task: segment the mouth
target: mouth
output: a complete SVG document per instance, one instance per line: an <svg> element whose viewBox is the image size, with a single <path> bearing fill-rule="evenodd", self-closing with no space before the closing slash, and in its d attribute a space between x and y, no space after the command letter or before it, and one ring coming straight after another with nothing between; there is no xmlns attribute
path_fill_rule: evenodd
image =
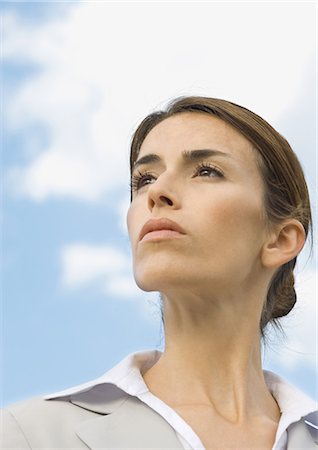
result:
<svg viewBox="0 0 318 450"><path fill-rule="evenodd" d="M139 241L157 240L164 239L170 239L180 237L186 234L182 227L177 223L167 218L152 218L145 223L140 232L139 237Z"/></svg>
<svg viewBox="0 0 318 450"><path fill-rule="evenodd" d="M185 234L183 234L177 231L169 229L162 229L160 230L156 230L146 233L140 241L141 242L154 241L169 240L179 238L185 236Z"/></svg>

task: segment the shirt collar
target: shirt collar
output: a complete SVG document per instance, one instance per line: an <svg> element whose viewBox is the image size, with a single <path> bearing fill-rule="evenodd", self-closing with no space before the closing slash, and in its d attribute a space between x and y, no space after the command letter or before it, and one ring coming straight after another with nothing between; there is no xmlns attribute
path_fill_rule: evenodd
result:
<svg viewBox="0 0 318 450"><path fill-rule="evenodd" d="M93 386L109 383L114 385L131 395L137 396L150 391L149 390L142 376L142 372L146 371L159 360L162 354L160 350L146 350L132 353L131 353L100 377L79 385L54 393L43 396L44 399L51 399L89 391ZM318 428L318 410L317 403L300 390L275 373L267 370L263 370L265 381L269 389L279 406L282 414L290 423L295 422L307 416L310 423Z"/></svg>
<svg viewBox="0 0 318 450"><path fill-rule="evenodd" d="M290 424L298 421L302 419L305 419L309 425L313 425L316 430L318 426L318 406L316 402L296 387L275 373L267 370L263 370L265 381L269 389L279 406L282 415L278 428L277 435L280 435L287 423Z"/></svg>
<svg viewBox="0 0 318 450"><path fill-rule="evenodd" d="M158 350L146 350L129 354L117 364L101 376L85 383L60 391L50 394L45 395L41 398L50 399L71 395L84 392L99 384L110 383L115 385L129 394L135 396L149 391L149 390L141 375L141 371L145 371L157 362L163 353Z"/></svg>

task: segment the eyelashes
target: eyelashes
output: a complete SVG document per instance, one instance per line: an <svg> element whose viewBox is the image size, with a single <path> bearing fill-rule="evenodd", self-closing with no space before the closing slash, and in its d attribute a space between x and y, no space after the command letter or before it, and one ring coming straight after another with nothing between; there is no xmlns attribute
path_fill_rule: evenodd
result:
<svg viewBox="0 0 318 450"><path fill-rule="evenodd" d="M150 177L153 177L152 173L147 171L142 172L138 171L136 175L132 175L131 180L130 187L132 191L137 191L143 186L140 186L141 182Z"/></svg>
<svg viewBox="0 0 318 450"><path fill-rule="evenodd" d="M224 175L222 171L214 165L211 163L203 163L205 162L201 163L195 168L195 174L196 176L198 172L202 172L205 170L206 170L210 173L216 173L218 177L224 177Z"/></svg>
<svg viewBox="0 0 318 450"><path fill-rule="evenodd" d="M151 183L143 183L147 180L149 180L152 178L156 178L154 174L148 171L138 171L136 175L132 175L130 185L131 191L137 191L146 185ZM215 173L218 178L224 177L223 172L211 163L200 163L195 169L193 177L199 175L197 174L204 172ZM210 176L207 177L210 178Z"/></svg>

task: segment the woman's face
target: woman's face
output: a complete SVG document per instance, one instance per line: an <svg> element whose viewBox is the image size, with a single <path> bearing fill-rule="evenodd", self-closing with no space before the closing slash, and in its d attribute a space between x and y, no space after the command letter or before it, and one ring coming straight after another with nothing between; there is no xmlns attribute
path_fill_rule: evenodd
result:
<svg viewBox="0 0 318 450"><path fill-rule="evenodd" d="M137 160L149 154L157 155L157 161L140 165L133 173L133 177L148 171L139 180L135 179L133 197L127 216L128 231L132 249L134 274L137 285L145 291L159 291L165 294L176 289L193 290L198 293L203 293L208 289L216 294L220 289L241 288L254 282L261 268L260 251L265 238L265 223L263 217L263 184L255 159L255 151L250 143L232 127L216 117L201 113L182 113L164 120L152 129L143 142ZM179 223L186 233L180 238L139 241L139 234L144 224L151 218L167 218ZM189 160L182 157L184 151L191 152L202 149L215 150L222 153Z"/></svg>

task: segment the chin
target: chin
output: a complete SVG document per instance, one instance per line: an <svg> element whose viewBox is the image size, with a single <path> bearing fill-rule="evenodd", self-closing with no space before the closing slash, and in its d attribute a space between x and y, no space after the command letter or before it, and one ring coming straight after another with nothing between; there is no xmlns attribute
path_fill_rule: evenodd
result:
<svg viewBox="0 0 318 450"><path fill-rule="evenodd" d="M148 265L143 269L139 267L134 273L135 282L140 289L147 292L152 291L163 291L169 286L173 286L175 287L179 284L184 286L185 276L175 264L172 264L161 267L158 265L153 265L152 267Z"/></svg>

